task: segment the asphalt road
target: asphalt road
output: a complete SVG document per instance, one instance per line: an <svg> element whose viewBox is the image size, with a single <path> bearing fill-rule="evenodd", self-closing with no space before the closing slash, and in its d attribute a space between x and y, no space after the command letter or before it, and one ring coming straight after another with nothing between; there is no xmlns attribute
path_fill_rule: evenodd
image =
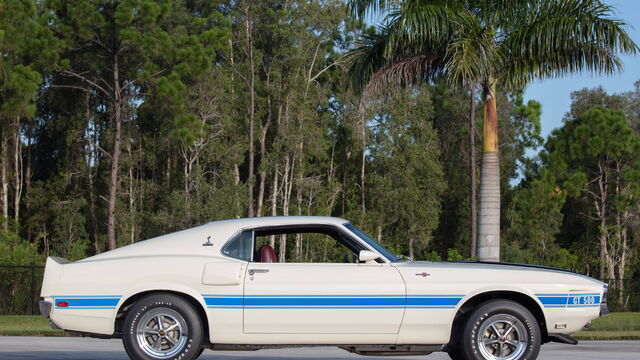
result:
<svg viewBox="0 0 640 360"><path fill-rule="evenodd" d="M21 360L25 359L52 360L128 360L120 340L105 340L85 338L27 337L0 337L0 359ZM444 353L437 353L427 356L395 357L364 357L346 352L334 347L305 348L262 350L253 352L205 351L199 359L208 360L245 360L262 358L268 360L305 360L316 359L331 360L361 358L359 359L407 359L442 360L450 358ZM609 360L638 359L640 352L640 341L585 341L576 346L557 344L547 344L543 346L539 359L559 360Z"/></svg>

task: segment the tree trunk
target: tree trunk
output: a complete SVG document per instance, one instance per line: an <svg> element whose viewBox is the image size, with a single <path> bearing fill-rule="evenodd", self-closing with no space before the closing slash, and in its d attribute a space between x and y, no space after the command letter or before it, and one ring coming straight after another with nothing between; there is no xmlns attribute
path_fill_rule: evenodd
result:
<svg viewBox="0 0 640 360"><path fill-rule="evenodd" d="M127 150L129 158L129 169L128 173L129 181L129 204L130 238L129 240L132 245L135 241L135 220L136 222L135 209L134 184L133 158L131 146L131 142L128 142L127 146Z"/></svg>
<svg viewBox="0 0 640 360"><path fill-rule="evenodd" d="M482 261L500 261L500 174L498 140L498 126L495 93L495 84L484 90L483 147L479 201L478 248L478 258Z"/></svg>
<svg viewBox="0 0 640 360"><path fill-rule="evenodd" d="M471 227L470 242L470 254L471 258L477 257L477 196L476 192L477 188L477 177L476 179L477 171L476 157L475 140L475 130L476 132L475 123L476 102L475 95L476 86L475 84L471 87L470 96L470 114L469 118L470 122L469 134L470 168L470 223Z"/></svg>
<svg viewBox="0 0 640 360"><path fill-rule="evenodd" d="M107 226L107 242L108 250L112 250L116 248L116 237L115 218L117 195L120 151L121 141L122 103L121 92L119 80L118 56L114 56L113 70L114 82L114 116L113 118L115 131L114 132L114 140L111 161L109 188L108 208L107 213L108 217Z"/></svg>
<svg viewBox="0 0 640 360"><path fill-rule="evenodd" d="M15 126L14 133L14 140L13 138L14 146L14 207L14 222L17 228L19 224L20 202L22 194L22 182L23 178L22 171L22 145L20 137L20 125L19 118L16 118L14 125Z"/></svg>
<svg viewBox="0 0 640 360"><path fill-rule="evenodd" d="M413 236L410 236L409 239L408 243L409 251L409 255L410 261L413 261L414 259L414 252L413 245L414 241Z"/></svg>
<svg viewBox="0 0 640 360"><path fill-rule="evenodd" d="M624 281L626 274L626 267L628 254L630 249L629 249L627 232L627 228L623 227L620 232L621 248L621 252L620 260L618 264L618 273L617 278L619 279L618 286L618 291L620 304L624 304L625 289L625 285Z"/></svg>
<svg viewBox="0 0 640 360"><path fill-rule="evenodd" d="M27 200L30 192L31 185L32 163L32 155L31 150L33 142L33 123L31 120L28 125L27 136L27 162L25 170L24 181L24 193ZM25 209L27 214L31 213L30 212L29 202L28 199L25 203ZM27 239L31 239L32 235L30 227L27 227Z"/></svg>
<svg viewBox="0 0 640 360"><path fill-rule="evenodd" d="M101 248L98 237L97 220L96 207L94 181L91 167L89 168L88 181L89 190L88 188L89 203L90 227L90 232L89 236L94 245L96 255L101 252Z"/></svg>
<svg viewBox="0 0 640 360"><path fill-rule="evenodd" d="M233 165L234 183L236 190L239 186L240 182L240 173L238 164L234 163ZM240 197L239 192L234 192L236 199L236 205L235 209L236 213L235 216L236 218L240 218L243 211L241 210L240 201Z"/></svg>
<svg viewBox="0 0 640 360"><path fill-rule="evenodd" d="M271 216L277 216L277 208L278 188L279 172L279 168L278 164L276 164L272 189L271 208ZM275 250L275 234L270 236L269 245Z"/></svg>
<svg viewBox="0 0 640 360"><path fill-rule="evenodd" d="M611 268L611 262L607 247L608 245L608 229L606 221L607 217L608 185L607 173L606 166L599 162L599 174L598 181L599 197L594 199L594 203L597 212L599 223L600 221L599 228L600 232L599 236L600 250L600 279L604 279L607 266ZM616 278L614 276L608 275L610 279ZM608 272L612 272L610 268Z"/></svg>
<svg viewBox="0 0 640 360"><path fill-rule="evenodd" d="M260 142L260 171L259 173L260 179L257 205L256 216L262 216L262 211L264 203L264 198L267 172L266 165L266 147L267 135L272 119L272 104L271 97L270 94L267 98L267 119L262 127L259 140ZM270 80L270 71L266 71L266 82L268 87Z"/></svg>
<svg viewBox="0 0 640 360"><path fill-rule="evenodd" d="M289 178L289 171L294 172L290 167L290 159L287 154L285 161L285 165L283 177L283 194L282 198L283 200L283 216L289 216L289 191L288 191L290 179ZM287 242L286 234L282 234L280 239L279 248L279 262L284 263L286 259L286 240Z"/></svg>
<svg viewBox="0 0 640 360"><path fill-rule="evenodd" d="M254 184L254 127L255 105L255 67L253 55L253 49L251 25L250 12L250 8L247 6L245 21L245 28L247 39L247 49L249 60L250 71L249 78L249 106L248 110L249 124L248 148L249 152L248 167L248 217L254 217L254 202L253 198Z"/></svg>
<svg viewBox="0 0 640 360"><path fill-rule="evenodd" d="M9 204L8 195L8 189L9 187L7 174L8 170L8 158L7 149L8 145L6 136L3 131L0 135L1 139L0 140L1 146L0 153L0 173L2 205L2 222L3 230L6 231L8 230L8 202Z"/></svg>
<svg viewBox="0 0 640 360"><path fill-rule="evenodd" d="M90 227L89 237L94 246L96 255L102 251L102 249L98 235L98 226L96 210L95 181L95 176L94 169L99 168L98 157L98 151L94 144L97 144L97 133L96 124L92 120L88 97L88 93L86 96L86 111L85 115L87 120L86 135L85 139L87 143L87 152L86 165L88 188L89 203Z"/></svg>
<svg viewBox="0 0 640 360"><path fill-rule="evenodd" d="M295 237L295 251L296 261L300 262L302 253L302 235L298 232ZM302 216L302 192L300 188L301 180L301 175L300 173L298 180L296 197L298 209L298 216Z"/></svg>

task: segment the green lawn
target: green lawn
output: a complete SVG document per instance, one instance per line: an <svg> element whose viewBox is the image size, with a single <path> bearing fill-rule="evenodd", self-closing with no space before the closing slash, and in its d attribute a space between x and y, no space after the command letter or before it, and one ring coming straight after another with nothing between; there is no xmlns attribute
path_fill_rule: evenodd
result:
<svg viewBox="0 0 640 360"><path fill-rule="evenodd" d="M55 330L50 327L48 320L41 316L36 315L34 316L0 316L0 336L63 336L64 332L60 330Z"/></svg>
<svg viewBox="0 0 640 360"><path fill-rule="evenodd" d="M636 312L634 313L613 313L608 316L594 320L590 327L574 335L574 337L581 340L640 340L640 313Z"/></svg>
<svg viewBox="0 0 640 360"><path fill-rule="evenodd" d="M574 337L581 340L640 340L640 313L614 313L609 316L594 320L590 327L574 335ZM64 336L63 332L59 330L54 330L49 327L48 320L40 316L0 316L0 336Z"/></svg>

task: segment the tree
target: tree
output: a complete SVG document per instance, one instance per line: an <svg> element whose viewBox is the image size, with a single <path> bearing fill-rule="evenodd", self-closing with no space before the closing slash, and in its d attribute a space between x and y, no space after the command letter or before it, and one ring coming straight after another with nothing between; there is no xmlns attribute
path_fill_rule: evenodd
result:
<svg viewBox="0 0 640 360"><path fill-rule="evenodd" d="M111 151L100 148L110 162L110 170L107 200L107 249L116 248L116 207L118 195L122 135L122 126L133 118L134 110L144 98L145 92L156 90L157 95L166 99L174 112L176 118L186 116L181 96L185 89L184 79L202 72L209 66L210 56L215 49L202 46L217 42L215 30L200 27L197 33L170 32L166 27L172 25L168 13L174 9L169 1L128 0L100 3L53 0L45 4L51 14L50 25L65 44L63 58L55 67L59 73L75 81L74 83L54 84L54 86L78 89L99 98L107 109L112 132ZM179 9L178 3L174 6Z"/></svg>
<svg viewBox="0 0 640 360"><path fill-rule="evenodd" d="M498 117L496 103L497 90L524 86L529 80L556 77L572 72L587 70L594 72L612 73L618 71L622 65L616 53L634 53L639 49L624 30L625 22L612 18L613 8L596 0L531 0L523 2L488 0L435 1L351 0L350 4L354 17L361 18L379 10L386 13L386 23L378 28L376 33L363 35L360 46L346 55L352 86L363 92L365 104L369 97L386 91L391 86L400 86L438 79L445 79L451 84L465 89L474 84L479 84L482 88L484 108L483 129L483 150L481 170L478 242L478 255L481 260L499 260L500 204L500 190L498 132Z"/></svg>
<svg viewBox="0 0 640 360"><path fill-rule="evenodd" d="M368 156L367 166L370 170L368 192L369 203L367 217L377 231L385 234L385 245L412 258L422 258L433 238L433 233L437 226L441 207L441 198L446 186L440 159L439 140L431 122L432 108L429 90L425 87L411 89L398 94L389 101L383 102L375 107L375 112L370 123L372 135L371 143L367 149Z"/></svg>
<svg viewBox="0 0 640 360"><path fill-rule="evenodd" d="M626 268L632 255L631 250L630 228L637 218L640 201L640 138L634 134L622 112L595 106L574 119L568 119L563 127L553 132L545 147L545 157L557 179L569 192L570 196L583 198L589 206L588 212L583 214L597 230L599 247L599 278L624 279Z"/></svg>
<svg viewBox="0 0 640 360"><path fill-rule="evenodd" d="M8 230L9 204L9 179L13 177L14 223L18 226L24 179L24 172L22 158L22 140L23 120L33 119L35 111L35 97L42 78L40 72L46 63L55 59L55 53L51 51L54 44L51 40L51 35L46 26L42 24L34 1L28 0L3 1L0 11L0 51L2 55L0 62L0 194L2 205L1 221L4 230ZM13 173L10 177L10 165L13 165Z"/></svg>
<svg viewBox="0 0 640 360"><path fill-rule="evenodd" d="M508 262L530 263L548 266L553 266L575 270L578 260L578 256L559 246L556 241L555 236L560 232L563 219L562 209L568 192L558 185L554 174L547 168L543 168L535 176L523 180L516 192L510 206L507 210L507 228L505 232L505 241L502 245L504 257Z"/></svg>

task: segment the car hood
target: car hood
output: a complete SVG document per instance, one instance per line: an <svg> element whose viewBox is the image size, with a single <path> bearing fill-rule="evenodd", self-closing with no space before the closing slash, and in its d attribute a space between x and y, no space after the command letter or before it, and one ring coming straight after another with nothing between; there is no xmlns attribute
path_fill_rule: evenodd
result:
<svg viewBox="0 0 640 360"><path fill-rule="evenodd" d="M590 280L601 285L605 285L605 283L591 277L569 270L538 265L510 263L502 262L468 261L436 262L425 261L394 262L394 266L399 267L422 268L441 268L465 270L473 271L474 270L487 270L510 271L537 272L562 274L579 277Z"/></svg>

